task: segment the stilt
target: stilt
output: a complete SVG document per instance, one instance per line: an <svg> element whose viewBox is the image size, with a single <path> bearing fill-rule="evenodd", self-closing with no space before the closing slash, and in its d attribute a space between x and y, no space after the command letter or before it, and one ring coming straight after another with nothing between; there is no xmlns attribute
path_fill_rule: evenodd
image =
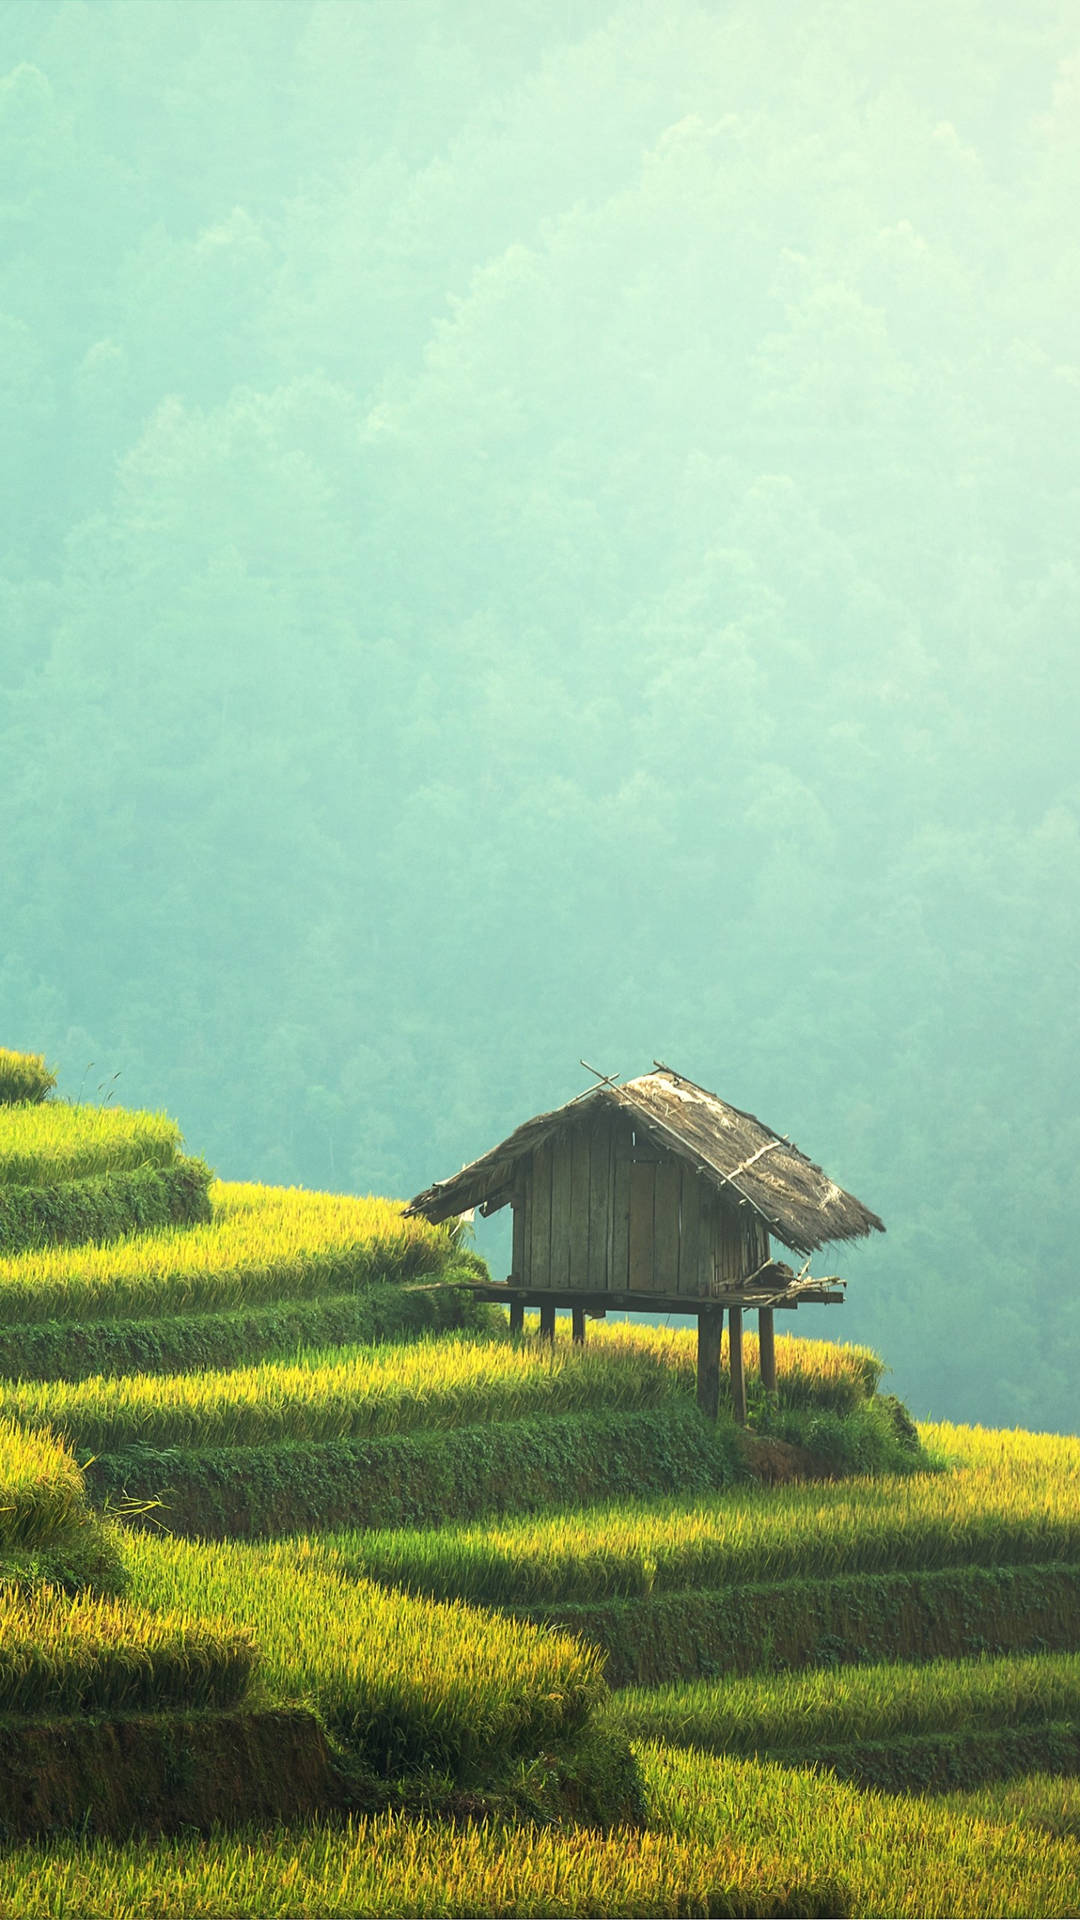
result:
<svg viewBox="0 0 1080 1920"><path fill-rule="evenodd" d="M723 1308L704 1308L698 1316L697 1375L697 1404L708 1418L716 1420L719 1403L719 1374Z"/></svg>
<svg viewBox="0 0 1080 1920"><path fill-rule="evenodd" d="M583 1307L573 1306L572 1311L572 1336L574 1344L583 1345L586 1337L585 1316L585 1311Z"/></svg>
<svg viewBox="0 0 1080 1920"><path fill-rule="evenodd" d="M520 1299L511 1301L509 1312L510 1333L517 1336L523 1332L524 1324L524 1302Z"/></svg>
<svg viewBox="0 0 1080 1920"><path fill-rule="evenodd" d="M747 1416L742 1334L742 1307L730 1307L729 1312L729 1355L733 1413L736 1424L745 1425Z"/></svg>
<svg viewBox="0 0 1080 1920"><path fill-rule="evenodd" d="M553 1343L555 1332L556 1310L555 1301L546 1301L541 1303L540 1312L540 1338Z"/></svg>
<svg viewBox="0 0 1080 1920"><path fill-rule="evenodd" d="M770 1392L776 1390L776 1375L774 1321L774 1310L770 1307L762 1307L758 1312L759 1337L760 1373L763 1387Z"/></svg>

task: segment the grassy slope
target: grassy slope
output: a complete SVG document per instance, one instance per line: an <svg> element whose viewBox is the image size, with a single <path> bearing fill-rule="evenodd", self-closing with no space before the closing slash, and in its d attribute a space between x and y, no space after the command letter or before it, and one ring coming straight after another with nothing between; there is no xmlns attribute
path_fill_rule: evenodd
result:
<svg viewBox="0 0 1080 1920"><path fill-rule="evenodd" d="M844 1780L894 1791L939 1790L998 1778L1033 1766L1070 1774L1080 1768L1080 1654L932 1661L920 1667L903 1663L674 1685L653 1690L631 1689L613 1699L611 1722L630 1738L737 1756L771 1758L788 1765L825 1767Z"/></svg>
<svg viewBox="0 0 1080 1920"><path fill-rule="evenodd" d="M919 1667L898 1663L835 1671L747 1677L622 1693L613 1703L612 1714L631 1737L741 1756L796 1754L821 1745L896 1739L911 1735L1062 1720L1080 1721L1080 1653L1061 1655L1034 1655L963 1662L937 1661Z"/></svg>

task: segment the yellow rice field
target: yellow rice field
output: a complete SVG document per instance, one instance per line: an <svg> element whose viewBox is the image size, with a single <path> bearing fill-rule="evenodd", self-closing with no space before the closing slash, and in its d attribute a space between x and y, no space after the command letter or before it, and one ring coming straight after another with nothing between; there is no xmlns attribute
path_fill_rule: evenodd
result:
<svg viewBox="0 0 1080 1920"><path fill-rule="evenodd" d="M47 1065L43 1055L18 1052L0 1046L0 1105L43 1101L56 1083L56 1074Z"/></svg>
<svg viewBox="0 0 1080 1920"><path fill-rule="evenodd" d="M391 1814L271 1834L254 1832L209 1840L140 1840L123 1847L62 1841L46 1848L23 1846L0 1858L0 1916L7 1920L102 1920L244 1920L357 1919L362 1916L584 1916L651 1916L827 1914L838 1910L826 1891L809 1902L782 1868L761 1872L738 1842L705 1853L694 1843L641 1831L604 1837L592 1831L441 1821Z"/></svg>
<svg viewBox="0 0 1080 1920"><path fill-rule="evenodd" d="M438 1271L448 1259L452 1244L447 1230L402 1217L400 1203L372 1196L359 1197L215 1180L209 1191L215 1218L207 1224L134 1235L110 1246L60 1247L0 1256L0 1310L9 1322L30 1323L52 1319L86 1320L209 1311L344 1291L381 1276L397 1278Z"/></svg>
<svg viewBox="0 0 1080 1920"><path fill-rule="evenodd" d="M73 1599L46 1585L27 1593L0 1587L0 1713L50 1715L165 1709L168 1705L191 1710L232 1705L245 1694L256 1656L250 1633L181 1611L151 1613L121 1601L81 1595Z"/></svg>
<svg viewBox="0 0 1080 1920"><path fill-rule="evenodd" d="M82 1474L69 1448L47 1431L30 1431L11 1421L0 1419L0 1553L45 1545L72 1522L86 1520L87 1504Z"/></svg>
<svg viewBox="0 0 1080 1920"><path fill-rule="evenodd" d="M406 1772L417 1767L459 1768L487 1764L495 1754L535 1753L577 1728L606 1694L599 1655L568 1637L509 1621L494 1627L490 1616L466 1606L416 1601L346 1577L333 1551L318 1541L259 1545L194 1543L160 1536L132 1535L127 1546L132 1602L168 1613L208 1614L255 1636L263 1676L275 1699L315 1705L332 1732L379 1772Z"/></svg>
<svg viewBox="0 0 1080 1920"><path fill-rule="evenodd" d="M147 1166L161 1168L173 1165L183 1141L178 1125L165 1114L46 1101L40 1104L0 1107L0 1183L35 1186Z"/></svg>
<svg viewBox="0 0 1080 1920"><path fill-rule="evenodd" d="M792 1770L770 1762L732 1759L650 1744L639 1749L655 1829L708 1851L743 1845L759 1871L782 1861L793 1880L829 1877L837 1887L834 1913L957 1920L976 1915L1022 1920L1027 1916L1073 1916L1078 1911L1076 1846L1016 1824L960 1814L931 1800L859 1790L818 1772Z"/></svg>
<svg viewBox="0 0 1080 1920"><path fill-rule="evenodd" d="M775 1342L778 1393L787 1404L827 1407L843 1412L868 1399L876 1390L885 1368L880 1358L868 1348L858 1345L777 1334ZM696 1382L696 1328L655 1327L637 1322L603 1322L589 1327L588 1342L599 1344L632 1342L636 1349L647 1352L666 1363L686 1391L693 1394ZM758 1335L747 1326L743 1337L744 1365L751 1384L760 1369ZM728 1367L728 1333L725 1325L721 1346L721 1368Z"/></svg>
<svg viewBox="0 0 1080 1920"><path fill-rule="evenodd" d="M77 1382L0 1382L0 1417L60 1433L77 1446L100 1454L139 1444L157 1447L251 1446L290 1440L329 1440L518 1417L534 1412L656 1405L676 1391L670 1368L638 1343L611 1341L590 1350L560 1340L552 1346L456 1334L375 1348L343 1348L289 1362L267 1361L254 1366L176 1375L96 1376Z"/></svg>
<svg viewBox="0 0 1080 1920"><path fill-rule="evenodd" d="M640 1751L651 1812L649 1829L612 1833L380 1815L327 1826L182 1839L141 1839L123 1846L71 1839L14 1847L0 1857L0 1917L10 1920L202 1920L360 1919L364 1916L498 1916L571 1920L572 1916L836 1915L901 1917L995 1915L1007 1920L1036 1914L1051 1920L1077 1914L1076 1844L992 1813L857 1791L822 1776L752 1761L732 1761L647 1746Z"/></svg>
<svg viewBox="0 0 1080 1920"><path fill-rule="evenodd" d="M919 1429L930 1447L956 1461L954 1472L855 1478L833 1483L768 1488L738 1487L688 1503L650 1501L429 1531L403 1530L337 1535L338 1547L357 1574L419 1593L506 1605L553 1604L666 1589L963 1565L1005 1565L1080 1557L1080 1437L1001 1434L940 1424Z"/></svg>

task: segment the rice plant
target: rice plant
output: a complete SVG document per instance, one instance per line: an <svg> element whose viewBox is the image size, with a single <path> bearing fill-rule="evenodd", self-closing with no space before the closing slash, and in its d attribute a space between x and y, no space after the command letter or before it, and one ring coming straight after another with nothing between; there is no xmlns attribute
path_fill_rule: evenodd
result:
<svg viewBox="0 0 1080 1920"><path fill-rule="evenodd" d="M1024 1827L1077 1843L1080 1839L1080 1777L1045 1774L1031 1774L941 1796L937 1804L952 1813L965 1817Z"/></svg>
<svg viewBox="0 0 1080 1920"><path fill-rule="evenodd" d="M497 1622L470 1607L412 1600L345 1577L333 1552L318 1542L214 1545L132 1535L128 1552L132 1602L169 1613L209 1614L255 1636L265 1683L277 1700L314 1705L335 1737L376 1772L392 1775L432 1767L459 1773L499 1755L535 1754L579 1728L605 1694L598 1655L569 1638L514 1622Z"/></svg>
<svg viewBox="0 0 1080 1920"><path fill-rule="evenodd" d="M520 1417L533 1412L656 1405L675 1391L670 1370L647 1351L629 1345L589 1351L566 1342L527 1345L461 1334L372 1348L358 1347L305 1355L293 1363L269 1361L250 1367L176 1375L93 1376L78 1382L0 1382L0 1416L61 1434L79 1447L99 1454L136 1446L200 1448L261 1445L290 1440L331 1440Z"/></svg>
<svg viewBox="0 0 1080 1920"><path fill-rule="evenodd" d="M24 1594L0 1587L0 1713L45 1716L182 1708L186 1711L233 1706L246 1692L256 1656L249 1632L179 1612L156 1614L135 1609L122 1601L82 1596L72 1599L47 1586Z"/></svg>
<svg viewBox="0 0 1080 1920"><path fill-rule="evenodd" d="M967 1565L994 1566L1080 1558L1080 1438L1002 1434L939 1425L922 1430L929 1443L958 1462L953 1472L867 1478L775 1488L739 1487L689 1502L628 1502L570 1513L518 1517L498 1524L338 1535L336 1545L356 1574L417 1593L512 1606L549 1605L683 1588Z"/></svg>
<svg viewBox="0 0 1080 1920"><path fill-rule="evenodd" d="M18 1052L0 1047L0 1106L26 1102L36 1103L44 1100L56 1083L56 1074L46 1066L44 1055Z"/></svg>
<svg viewBox="0 0 1080 1920"><path fill-rule="evenodd" d="M969 1813L931 1802L861 1793L816 1774L647 1746L640 1751L652 1808L649 1829L604 1835L587 1830L409 1818L397 1813L278 1831L132 1841L123 1845L68 1837L6 1849L0 1859L0 1916L8 1920L132 1920L150 1914L165 1920L295 1920L303 1914L345 1920L368 1916L642 1916L829 1914L919 1916L1075 1916L1076 1845L976 1807Z"/></svg>
<svg viewBox="0 0 1080 1920"><path fill-rule="evenodd" d="M609 1712L629 1737L740 1755L805 1751L809 1747L1063 1720L1080 1722L1080 1654L1032 1654L964 1661L936 1660L920 1666L898 1663L685 1683L653 1689L629 1688L615 1697Z"/></svg>
<svg viewBox="0 0 1080 1920"><path fill-rule="evenodd" d="M869 1349L861 1346L778 1334L775 1341L778 1400L788 1407L809 1407L847 1413L873 1397L885 1368L882 1360ZM697 1330L605 1321L589 1331L589 1342L619 1347L627 1342L665 1362L686 1392L696 1391ZM743 1334L744 1365L752 1395L760 1368L758 1334L748 1325ZM729 1334L725 1325L721 1346L722 1390L727 1367Z"/></svg>
<svg viewBox="0 0 1080 1920"><path fill-rule="evenodd" d="M69 1449L47 1431L28 1431L11 1421L0 1419L0 1556L46 1546L74 1524L80 1525L88 1522L88 1509L82 1473Z"/></svg>
<svg viewBox="0 0 1080 1920"><path fill-rule="evenodd" d="M0 1109L0 1183L23 1186L41 1186L84 1177L145 1167L166 1168L175 1162L183 1140L178 1125L165 1114L52 1102Z"/></svg>
<svg viewBox="0 0 1080 1920"><path fill-rule="evenodd" d="M0 1914L11 1920L132 1920L151 1913L159 1920L294 1920L307 1914L325 1920L359 1920L360 1916L561 1916L651 1916L828 1914L840 1911L832 1887L794 1881L780 1862L761 1869L740 1841L703 1851L694 1843L641 1831L604 1836L590 1831L411 1818L392 1813L331 1826L185 1840L139 1840L122 1846L65 1839L43 1848L22 1846L0 1856Z"/></svg>
<svg viewBox="0 0 1080 1920"><path fill-rule="evenodd" d="M781 1860L793 1880L814 1875L835 1882L838 1913L905 1917L995 1915L1000 1920L1023 1920L1027 1916L1072 1916L1078 1911L1076 1846L1034 1830L982 1817L966 1817L929 1799L863 1792L815 1771L801 1771L768 1762L725 1758L650 1743L638 1749L650 1806L650 1826L710 1853L740 1843L760 1873Z"/></svg>
<svg viewBox="0 0 1080 1920"><path fill-rule="evenodd" d="M402 1219L399 1203L371 1196L364 1198L250 1184L214 1182L209 1190L215 1218L209 1224L134 1235L114 1245L49 1248L0 1257L0 1310L6 1323L134 1318L224 1309L343 1293L379 1278L403 1279L444 1269L453 1252L450 1233L418 1219Z"/></svg>

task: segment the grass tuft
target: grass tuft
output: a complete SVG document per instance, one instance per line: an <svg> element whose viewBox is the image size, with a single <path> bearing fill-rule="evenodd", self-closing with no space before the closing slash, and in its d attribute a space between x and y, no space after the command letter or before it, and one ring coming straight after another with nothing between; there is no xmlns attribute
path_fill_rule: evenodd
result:
<svg viewBox="0 0 1080 1920"><path fill-rule="evenodd" d="M43 1055L23 1053L0 1047L0 1106L43 1102L56 1084L56 1073L47 1067Z"/></svg>

